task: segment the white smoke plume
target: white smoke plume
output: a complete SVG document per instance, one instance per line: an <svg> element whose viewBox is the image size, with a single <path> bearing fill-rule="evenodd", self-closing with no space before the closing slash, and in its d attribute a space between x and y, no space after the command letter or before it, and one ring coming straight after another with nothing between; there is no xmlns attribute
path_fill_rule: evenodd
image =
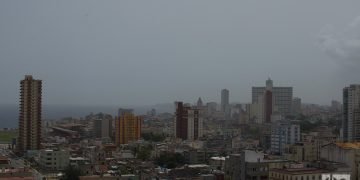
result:
<svg viewBox="0 0 360 180"><path fill-rule="evenodd" d="M360 63L360 16L356 18L339 33L335 33L335 32L331 26L327 26L321 34L319 41L321 48L328 54L333 57L337 59L345 60L349 61L346 63Z"/></svg>

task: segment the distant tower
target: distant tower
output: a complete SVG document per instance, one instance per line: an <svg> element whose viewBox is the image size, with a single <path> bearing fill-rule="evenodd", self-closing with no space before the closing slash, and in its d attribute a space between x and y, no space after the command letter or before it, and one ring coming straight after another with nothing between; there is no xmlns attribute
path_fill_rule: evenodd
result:
<svg viewBox="0 0 360 180"><path fill-rule="evenodd" d="M203 105L203 103L201 98L200 96L197 102L197 107L202 107Z"/></svg>
<svg viewBox="0 0 360 180"><path fill-rule="evenodd" d="M273 86L273 82L269 77L268 80L266 82L266 89L268 89L272 90Z"/></svg>
<svg viewBox="0 0 360 180"><path fill-rule="evenodd" d="M343 113L342 130L343 134L342 137L344 142L360 142L360 86L359 84L355 85L354 84L347 87L346 86L343 90Z"/></svg>
<svg viewBox="0 0 360 180"><path fill-rule="evenodd" d="M229 90L225 89L224 88L221 92L221 111L225 113L229 107Z"/></svg>
<svg viewBox="0 0 360 180"><path fill-rule="evenodd" d="M301 98L295 97L294 96L292 103L292 113L293 115L297 115L301 113L302 112L301 107L302 102L301 104Z"/></svg>
<svg viewBox="0 0 360 180"><path fill-rule="evenodd" d="M264 103L264 95L267 94L267 95L269 99L270 93L266 93L264 92L267 90L271 91L272 96L273 106L272 108L277 110L272 110L279 112L280 115L284 117L292 114L292 107L293 91L293 87L274 87L273 85L273 81L269 78L266 82L266 86L264 87L252 87L252 103L255 104Z"/></svg>
<svg viewBox="0 0 360 180"><path fill-rule="evenodd" d="M264 112L264 122L267 123L271 123L271 118L273 111L273 95L272 91L273 85L273 81L269 78L266 82L266 87L264 93Z"/></svg>
<svg viewBox="0 0 360 180"><path fill-rule="evenodd" d="M42 81L33 79L32 75L26 75L24 80L20 80L20 104L19 127L19 137L17 147L20 153L22 153L28 150L36 150L40 149L41 137L41 121L42 107L41 103L42 99Z"/></svg>
<svg viewBox="0 0 360 180"><path fill-rule="evenodd" d="M131 113L133 113L133 109L129 109L119 108L118 111L118 115L119 117L127 113L133 114Z"/></svg>

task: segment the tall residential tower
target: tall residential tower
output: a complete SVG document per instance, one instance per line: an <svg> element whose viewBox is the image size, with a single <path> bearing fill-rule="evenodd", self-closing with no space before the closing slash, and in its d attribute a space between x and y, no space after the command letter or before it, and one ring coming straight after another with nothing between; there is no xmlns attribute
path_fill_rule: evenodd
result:
<svg viewBox="0 0 360 180"><path fill-rule="evenodd" d="M344 142L360 142L360 86L359 84L355 85L354 84L347 87L346 86L343 90L343 111L342 132L343 132L342 137Z"/></svg>
<svg viewBox="0 0 360 180"><path fill-rule="evenodd" d="M175 116L175 130L175 137L184 140L196 140L200 138L203 134L203 119L202 115L203 111L200 109L196 107L190 107L190 105L184 104L182 103L184 102L175 102L176 109Z"/></svg>
<svg viewBox="0 0 360 180"><path fill-rule="evenodd" d="M30 150L36 150L40 149L41 137L41 121L42 107L41 103L42 99L42 81L33 79L32 75L26 75L24 80L20 80L20 104L19 127L19 135L18 139L17 148L21 153Z"/></svg>
<svg viewBox="0 0 360 180"><path fill-rule="evenodd" d="M221 92L221 110L222 112L226 112L227 107L228 109L229 103L229 90L225 89L224 88Z"/></svg>
<svg viewBox="0 0 360 180"><path fill-rule="evenodd" d="M115 141L116 145L124 144L128 144L130 142L139 140L141 136L141 118L140 116L136 116L133 114L131 109L119 109L119 117L116 118L115 123Z"/></svg>

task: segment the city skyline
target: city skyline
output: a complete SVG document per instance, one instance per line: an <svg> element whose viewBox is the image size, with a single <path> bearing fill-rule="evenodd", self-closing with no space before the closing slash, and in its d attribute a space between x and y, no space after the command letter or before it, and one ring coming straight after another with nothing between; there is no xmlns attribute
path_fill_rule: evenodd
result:
<svg viewBox="0 0 360 180"><path fill-rule="evenodd" d="M251 87L261 85L268 76L275 80L278 86L294 86L294 95L301 98L304 103L329 104L332 99L341 101L342 88L349 84L358 84L359 53L358 36L360 24L358 9L360 2L325 1L327 5L324 9L324 1L312 2L238 2L224 3L212 1L186 2L145 2L141 5L135 2L98 2L94 1L87 3L73 2L70 9L66 2L28 2L0 1L0 22L3 28L0 32L1 84L7 84L0 89L1 104L16 104L18 91L17 81L27 73L44 80L44 104L107 105L147 105L161 103L168 103L178 100L193 103L200 95L205 102L221 100L217 93L224 88L231 90L230 102L251 102Z"/></svg>
<svg viewBox="0 0 360 180"><path fill-rule="evenodd" d="M85 106L92 107L96 106L115 107L124 107L128 108L135 107L144 107L149 106L160 105L173 104L173 102L178 101L182 101L193 104L196 104L198 99L200 98L204 99L204 103L211 102L215 102L219 104L221 107L221 99L222 95L221 94L223 90L228 90L230 93L230 90L226 88L224 89L218 89L218 93L217 91L213 96L208 96L211 98L204 98L205 96L198 95L200 96L198 96L194 95L194 99L193 100L191 96L188 100L183 100L187 98L179 98L168 101L160 102L155 102L151 104L123 104L119 103L115 104L110 103L106 104L90 104L68 103L63 104L53 103L42 103L43 105L58 106L56 105L63 106ZM255 85L257 86L250 86L249 88L249 92L245 93L250 95L246 98L247 100L232 99L231 97L232 93L228 98L229 100L229 104L244 103L252 103L252 99L253 97L252 92L254 87L256 88L262 85L260 84ZM342 98L338 99L332 98L334 99L329 99L328 102L321 103L307 102L303 102L303 104L315 104L329 106L331 105L331 101L336 100L334 101L342 102ZM17 105L14 103L0 103L0 105ZM33 76L33 74L25 74L22 76ZM293 86L289 86L285 85L284 87L289 87L293 88ZM294 92L294 97L298 97L295 94ZM296 91L295 87L293 91ZM350 83L353 84L358 84L356 83ZM341 88L341 92L342 94L342 90ZM46 87L43 88L46 89ZM38 78L41 79L43 78ZM264 81L265 83L265 78Z"/></svg>
<svg viewBox="0 0 360 180"><path fill-rule="evenodd" d="M71 1L33 0L29 1L1 0L0 5L0 153L0 179L47 179L70 180L105 179L109 180L130 179L146 179L255 180L360 180L360 1L342 1L336 0L302 1L275 0L269 1L242 1L190 0L174 1L154 0L150 1L82 0Z"/></svg>

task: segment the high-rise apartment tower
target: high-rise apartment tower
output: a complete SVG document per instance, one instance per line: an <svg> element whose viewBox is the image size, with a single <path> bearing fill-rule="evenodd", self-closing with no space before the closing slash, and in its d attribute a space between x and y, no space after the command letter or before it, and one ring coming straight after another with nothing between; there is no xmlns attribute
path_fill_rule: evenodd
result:
<svg viewBox="0 0 360 180"><path fill-rule="evenodd" d="M343 90L343 113L342 130L343 134L342 135L343 141L348 142L360 142L360 85L358 84L356 85L350 85L349 87L345 87Z"/></svg>
<svg viewBox="0 0 360 180"><path fill-rule="evenodd" d="M26 75L24 80L20 80L20 103L19 126L19 134L17 146L17 149L22 153L28 150L36 150L40 149L41 137L41 125L42 105L41 100L42 102L42 81L33 79L32 75Z"/></svg>
<svg viewBox="0 0 360 180"><path fill-rule="evenodd" d="M191 107L190 105L184 104L182 103L184 102L175 102L176 109L175 116L175 137L178 138L185 140L196 140L202 136L203 134L203 110L196 107Z"/></svg>
<svg viewBox="0 0 360 180"><path fill-rule="evenodd" d="M135 116L132 112L132 110L124 109L120 109L119 112L119 117L116 118L115 123L115 128L116 126L115 133L115 141L116 145L124 144L128 144L130 142L139 140L141 136L141 117L139 116Z"/></svg>

